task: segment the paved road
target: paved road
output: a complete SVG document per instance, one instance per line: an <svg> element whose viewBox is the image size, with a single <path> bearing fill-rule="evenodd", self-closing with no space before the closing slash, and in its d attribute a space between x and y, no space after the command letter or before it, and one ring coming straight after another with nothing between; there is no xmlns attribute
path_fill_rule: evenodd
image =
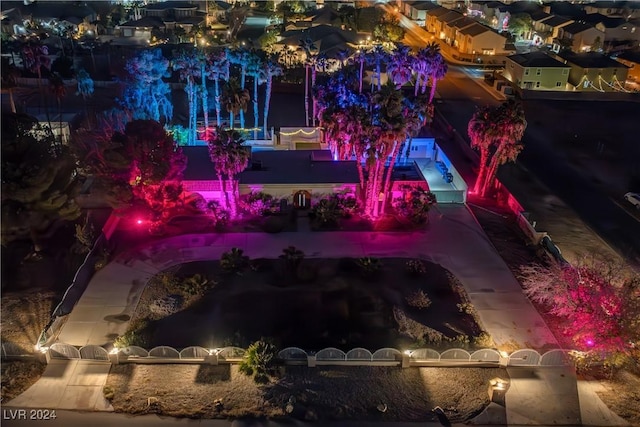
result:
<svg viewBox="0 0 640 427"><path fill-rule="evenodd" d="M534 175L556 195L577 212L581 219L609 244L628 260L636 265L640 265L640 222L607 195L597 188L590 179L568 165L568 159L558 155L558 150L553 147L553 138L540 127L529 126L523 139L525 149L521 154L515 167L521 170L525 169ZM478 105L498 105L498 101L471 79L467 71L469 67L450 64L447 76L437 84L441 101L436 108L468 143L466 130L469 121ZM432 40L431 35L405 17L401 17L401 23L407 30L406 42L419 45ZM523 100L526 111L529 104L538 108L544 108L544 102L552 103L560 101L531 101ZM587 105L592 109L593 102L576 101L573 107L579 110ZM629 108L638 110L638 104L629 102ZM588 134L588 127L600 124L584 124L584 132ZM508 187L509 176L504 179ZM546 220L553 221L553 217Z"/></svg>

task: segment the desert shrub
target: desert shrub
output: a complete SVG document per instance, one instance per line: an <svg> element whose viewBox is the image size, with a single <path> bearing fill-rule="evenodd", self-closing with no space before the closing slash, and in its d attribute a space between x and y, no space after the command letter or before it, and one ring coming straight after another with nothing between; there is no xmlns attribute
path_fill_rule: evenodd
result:
<svg viewBox="0 0 640 427"><path fill-rule="evenodd" d="M111 386L105 385L103 388L103 395L106 400L111 401L114 399L115 395L115 391Z"/></svg>
<svg viewBox="0 0 640 427"><path fill-rule="evenodd" d="M180 125L166 125L165 128L170 135L171 135L178 145L183 146L188 145L189 135L190 130Z"/></svg>
<svg viewBox="0 0 640 427"><path fill-rule="evenodd" d="M407 185L402 187L403 192L402 196L394 200L394 208L399 215L412 223L416 225L426 224L429 219L428 215L431 208L436 202L436 198L434 194L424 189L417 186L412 187Z"/></svg>
<svg viewBox="0 0 640 427"><path fill-rule="evenodd" d="M221 255L220 264L222 270L226 273L240 273L249 266L249 257L245 255L242 249L237 248L233 248L229 251L225 252Z"/></svg>
<svg viewBox="0 0 640 427"><path fill-rule="evenodd" d="M404 311L397 307L393 307L393 316L398 326L399 333L408 337L416 341L419 347L428 344L438 345L445 339L443 334L416 321L407 317Z"/></svg>
<svg viewBox="0 0 640 427"><path fill-rule="evenodd" d="M262 227L265 232L270 233L277 233L281 232L285 229L286 223L286 218L279 216L268 216L264 222Z"/></svg>
<svg viewBox="0 0 640 427"><path fill-rule="evenodd" d="M427 295L424 291L418 290L411 294L405 298L408 305L415 308L420 309L428 308L432 303L431 299Z"/></svg>
<svg viewBox="0 0 640 427"><path fill-rule="evenodd" d="M413 259L406 262L405 266L406 272L410 275L415 277L423 275L426 273L426 267L423 261L417 259Z"/></svg>
<svg viewBox="0 0 640 427"><path fill-rule="evenodd" d="M243 212L253 215L265 216L278 212L279 200L268 194L263 192L253 192L253 191L247 195L241 196L240 203L240 208Z"/></svg>
<svg viewBox="0 0 640 427"><path fill-rule="evenodd" d="M139 346L144 348L148 347L150 340L150 333L149 322L141 320L139 321L130 323L129 328L124 334L117 337L114 341L113 345L117 348L122 348L130 346Z"/></svg>
<svg viewBox="0 0 640 427"><path fill-rule="evenodd" d="M457 345L463 348L467 347L470 343L470 337L464 334L460 334L448 340L454 345Z"/></svg>
<svg viewBox="0 0 640 427"><path fill-rule="evenodd" d="M470 315L474 315L475 311L474 307L471 303L465 302L464 303L460 303L456 304L458 309L460 313L464 313Z"/></svg>
<svg viewBox="0 0 640 427"><path fill-rule="evenodd" d="M149 306L149 309L151 313L162 318L170 315L175 313L179 310L181 306L183 301L182 297L176 295L168 296L167 297L159 298L151 302Z"/></svg>
<svg viewBox="0 0 640 427"><path fill-rule="evenodd" d="M380 259L371 257L361 257L356 261L359 268L362 276L367 278L371 278L377 273L381 270L383 265Z"/></svg>
<svg viewBox="0 0 640 427"><path fill-rule="evenodd" d="M356 198L347 192L332 194L322 198L310 209L310 216L316 220L320 226L335 226L340 218L346 218L351 217L358 207Z"/></svg>
<svg viewBox="0 0 640 427"><path fill-rule="evenodd" d="M242 361L239 366L239 371L248 376L253 376L255 382L261 384L267 383L274 370L275 361L277 354L276 346L268 340L262 338L249 346Z"/></svg>
<svg viewBox="0 0 640 427"><path fill-rule="evenodd" d="M478 335L479 336L474 337L473 342L473 343L476 347L487 348L492 348L496 345L495 344L492 338L488 333L484 332L483 332Z"/></svg>
<svg viewBox="0 0 640 427"><path fill-rule="evenodd" d="M181 284L184 293L189 296L199 296L203 294L217 283L200 274L194 274L194 275L187 277L183 279Z"/></svg>

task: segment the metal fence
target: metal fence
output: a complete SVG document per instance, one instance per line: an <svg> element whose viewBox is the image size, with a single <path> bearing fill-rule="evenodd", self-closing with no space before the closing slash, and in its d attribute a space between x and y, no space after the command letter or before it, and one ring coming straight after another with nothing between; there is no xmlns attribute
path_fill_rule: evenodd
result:
<svg viewBox="0 0 640 427"><path fill-rule="evenodd" d="M509 354L493 349L482 349L471 351L460 348L454 348L441 351L425 348L402 351L394 348L382 348L373 352L364 348L354 348L346 352L333 346L314 352L309 352L297 347L288 347L278 352L278 357L284 364L301 364L311 366L334 365L363 366L372 365L395 366L527 366L565 366L573 364L568 350L556 349L541 353L533 349L520 349ZM136 346L131 346L109 352L101 346L90 345L79 348L65 343L55 343L48 349L50 357L58 359L77 359L110 361L118 363L236 363L242 360L246 353L245 349L237 347L228 347L209 349L198 346L187 347L181 350L168 346L158 346L149 350ZM1 349L5 353L5 343Z"/></svg>

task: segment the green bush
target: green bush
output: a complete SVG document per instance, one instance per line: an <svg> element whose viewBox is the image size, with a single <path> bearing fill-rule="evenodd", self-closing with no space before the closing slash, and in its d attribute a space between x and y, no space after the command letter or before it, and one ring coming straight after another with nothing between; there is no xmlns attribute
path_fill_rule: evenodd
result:
<svg viewBox="0 0 640 427"><path fill-rule="evenodd" d="M231 250L223 253L220 260L220 265L223 271L227 273L240 273L248 267L250 260L248 256L244 255L243 250L238 248L232 248Z"/></svg>
<svg viewBox="0 0 640 427"><path fill-rule="evenodd" d="M113 345L117 348L123 348L131 346L137 346L147 348L150 341L150 332L149 323L146 321L130 322L129 329L122 335L117 337L114 341Z"/></svg>
<svg viewBox="0 0 640 427"><path fill-rule="evenodd" d="M182 289L185 294L191 296L199 296L204 294L205 292L216 284L216 282L210 280L206 277L200 274L195 274L182 280Z"/></svg>
<svg viewBox="0 0 640 427"><path fill-rule="evenodd" d="M428 308L432 303L431 299L427 295L424 291L418 290L405 298L408 305L415 308L420 309Z"/></svg>
<svg viewBox="0 0 640 427"><path fill-rule="evenodd" d="M105 385L103 388L103 395L106 400L111 401L114 399L115 395L115 390L110 386Z"/></svg>
<svg viewBox="0 0 640 427"><path fill-rule="evenodd" d="M248 376L253 376L255 382L261 384L267 383L274 370L275 361L277 354L276 346L268 340L263 338L251 344L247 350L243 359L239 366L239 371Z"/></svg>
<svg viewBox="0 0 640 427"><path fill-rule="evenodd" d="M417 277L426 274L426 267L423 261L417 259L413 259L406 262L405 267L407 272L410 276Z"/></svg>

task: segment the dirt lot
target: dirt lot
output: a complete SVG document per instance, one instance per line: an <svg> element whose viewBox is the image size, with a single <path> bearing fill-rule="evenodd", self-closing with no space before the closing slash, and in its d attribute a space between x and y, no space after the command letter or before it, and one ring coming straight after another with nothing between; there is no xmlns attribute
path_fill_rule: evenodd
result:
<svg viewBox="0 0 640 427"><path fill-rule="evenodd" d="M436 419L431 411L436 405L444 408L451 422L461 422L479 413L488 403L487 386L489 379L497 376L505 378L506 372L500 369L450 368L418 368L404 369L384 367L327 367L323 368L287 367L279 378L264 386L258 386L249 378L237 372L237 366L173 365L142 365L129 364L113 366L107 385L114 390L113 406L116 411L135 413L159 412L167 415L212 418L251 416L279 417L285 415L285 407L293 395L295 402L292 416L302 419L315 420L430 421ZM215 399L221 399L223 406L219 411L214 406ZM380 404L387 404L387 410L383 413L375 408Z"/></svg>

